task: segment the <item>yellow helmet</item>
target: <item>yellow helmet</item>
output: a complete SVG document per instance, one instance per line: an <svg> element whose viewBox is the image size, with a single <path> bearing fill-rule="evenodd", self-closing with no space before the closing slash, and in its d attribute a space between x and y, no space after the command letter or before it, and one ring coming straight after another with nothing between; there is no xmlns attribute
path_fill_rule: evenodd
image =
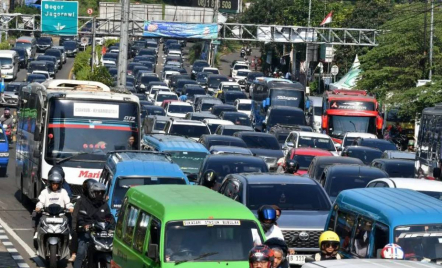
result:
<svg viewBox="0 0 442 268"><path fill-rule="evenodd" d="M322 233L319 238L319 246L321 249L323 241L324 242L335 242L340 243L340 239L338 235L335 232L331 231L326 231Z"/></svg>

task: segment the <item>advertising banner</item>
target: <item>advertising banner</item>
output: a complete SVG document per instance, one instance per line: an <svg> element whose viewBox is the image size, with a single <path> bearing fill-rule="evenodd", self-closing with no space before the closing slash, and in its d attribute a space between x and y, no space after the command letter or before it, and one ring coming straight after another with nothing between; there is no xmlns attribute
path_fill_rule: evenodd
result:
<svg viewBox="0 0 442 268"><path fill-rule="evenodd" d="M143 28L144 30L143 36L152 37L159 37L182 38L187 38L210 39L217 39L218 35L218 24L199 24L183 23L173 22L151 21L146 21Z"/></svg>

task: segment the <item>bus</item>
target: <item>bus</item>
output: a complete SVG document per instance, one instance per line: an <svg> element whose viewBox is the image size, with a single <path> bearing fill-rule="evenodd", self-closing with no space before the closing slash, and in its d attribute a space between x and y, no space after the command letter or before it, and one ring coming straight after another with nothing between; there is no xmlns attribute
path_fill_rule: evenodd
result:
<svg viewBox="0 0 442 268"><path fill-rule="evenodd" d="M323 132L331 137L335 143L342 144L342 140L347 132L357 132L374 134L380 137L382 136L383 120L378 111L378 103L374 96L368 95L366 91L360 90L334 90L332 91L326 91L324 94L322 124Z"/></svg>
<svg viewBox="0 0 442 268"><path fill-rule="evenodd" d="M16 170L17 182L22 197L27 197L31 200L35 200L44 186L49 171L54 164L62 166L66 175L65 180L70 186L74 195L81 194L83 181L90 178L99 179L108 152L127 149L140 150L140 107L138 97L124 91L115 92L105 85L98 82L70 80L49 80L42 83L31 83L21 91L19 98L19 120L17 128L17 152L16 156L17 164ZM131 137L136 140L132 143L128 142Z"/></svg>
<svg viewBox="0 0 442 268"><path fill-rule="evenodd" d="M417 177L438 177L435 179L440 179L440 174L433 174L436 173L440 173L440 167L438 164L442 157L442 143L441 139L442 135L442 102L433 107L425 108L422 112L416 147L417 148L416 153L415 171ZM437 167L438 172L434 172Z"/></svg>

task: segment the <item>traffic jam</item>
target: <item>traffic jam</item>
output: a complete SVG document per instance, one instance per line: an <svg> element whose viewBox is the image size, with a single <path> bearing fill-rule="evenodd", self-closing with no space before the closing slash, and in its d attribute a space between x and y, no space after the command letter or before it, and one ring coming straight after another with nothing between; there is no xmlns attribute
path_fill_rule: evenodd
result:
<svg viewBox="0 0 442 268"><path fill-rule="evenodd" d="M219 266L261 268L316 267L436 267L442 260L442 214L441 153L438 137L442 120L442 104L426 108L417 120L401 117L397 109L381 105L375 96L363 90L328 89L321 95L311 95L302 84L291 79L270 77L249 63L245 52L230 64L230 75L226 76L205 59L194 60L189 71L184 68L186 40L143 37L130 43L125 89L117 89L95 81L55 79L67 57L74 57L81 46L74 38L63 38L61 46L54 46L50 37L18 39L13 50L0 51L0 60L11 62L11 80L17 76L13 68L28 67L27 82L7 82L1 98L6 98L0 137L0 172L5 177L10 150L15 150L15 180L22 202L32 202L33 248L48 267L60 267L61 262L69 262L74 267L168 267ZM119 48L118 42L105 50L102 63L116 82ZM386 266L397 260L399 266Z"/></svg>

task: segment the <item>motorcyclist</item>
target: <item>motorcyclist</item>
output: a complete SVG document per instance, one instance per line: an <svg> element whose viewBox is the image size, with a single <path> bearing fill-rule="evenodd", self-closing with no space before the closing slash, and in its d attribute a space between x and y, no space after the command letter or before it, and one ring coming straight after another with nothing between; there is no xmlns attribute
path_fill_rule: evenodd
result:
<svg viewBox="0 0 442 268"><path fill-rule="evenodd" d="M408 142L407 152L415 152L414 141L415 140L410 139Z"/></svg>
<svg viewBox="0 0 442 268"><path fill-rule="evenodd" d="M64 178L64 173L65 172L61 173L58 166L53 166L48 174L47 186L39 195L35 210L37 213L33 213L34 229L35 229L34 240L37 239L37 234L36 229L38 225L41 215L39 212L44 208L55 204L67 209L72 213L73 211L73 206L68 195L67 191L60 186L63 184Z"/></svg>
<svg viewBox="0 0 442 268"><path fill-rule="evenodd" d="M277 238L283 240L284 240L284 237L280 228L275 224L276 222L276 210L270 205L262 205L258 210L258 219L260 222L262 227L265 232L265 235L267 239L273 238Z"/></svg>
<svg viewBox="0 0 442 268"><path fill-rule="evenodd" d="M298 162L294 161L287 161L286 166L286 168L284 173L290 174L294 174L298 171L299 167L299 166Z"/></svg>
<svg viewBox="0 0 442 268"><path fill-rule="evenodd" d="M287 245L285 241L276 238L272 238L265 241L264 245L266 245L273 250L274 254L274 263L273 268L289 268L289 263L287 259L287 255L289 254L289 250Z"/></svg>
<svg viewBox="0 0 442 268"><path fill-rule="evenodd" d="M249 268L271 268L273 267L274 257L274 252L268 246L264 245L257 245L251 249L249 253Z"/></svg>
<svg viewBox="0 0 442 268"><path fill-rule="evenodd" d="M76 258L73 265L74 268L80 268L88 250L88 243L90 239L90 231L92 224L98 221L103 222L111 219L113 225L114 223L113 217L109 217L111 214L110 209L105 199L105 193L106 187L101 182L86 183L87 191L87 197L82 200L79 204L76 224L76 229L78 236L78 249Z"/></svg>
<svg viewBox="0 0 442 268"><path fill-rule="evenodd" d="M319 238L319 247L321 252L315 254L315 261L333 260L337 260L342 258L341 257L338 253L338 252L340 245L340 241L339 237L335 232L331 231L324 231Z"/></svg>
<svg viewBox="0 0 442 268"><path fill-rule="evenodd" d="M13 120L14 119L13 116L12 116L9 108L5 108L3 114L0 118L0 121L2 124L11 125L14 123Z"/></svg>

